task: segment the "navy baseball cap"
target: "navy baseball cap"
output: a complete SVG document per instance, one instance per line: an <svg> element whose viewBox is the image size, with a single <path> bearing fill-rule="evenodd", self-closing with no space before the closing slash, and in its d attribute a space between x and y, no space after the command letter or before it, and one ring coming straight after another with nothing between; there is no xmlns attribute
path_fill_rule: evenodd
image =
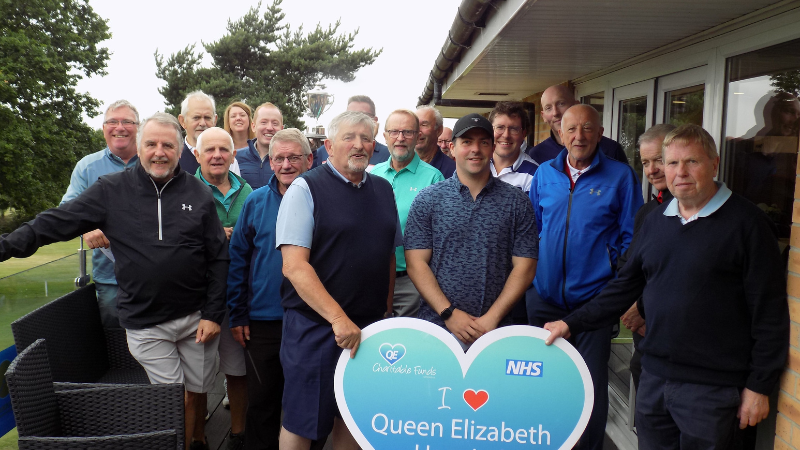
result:
<svg viewBox="0 0 800 450"><path fill-rule="evenodd" d="M460 137L468 131L474 128L479 128L485 130L492 139L494 139L494 130L492 125L488 119L477 113L472 113L467 115L466 115L459 119L454 126L453 131L453 139Z"/></svg>

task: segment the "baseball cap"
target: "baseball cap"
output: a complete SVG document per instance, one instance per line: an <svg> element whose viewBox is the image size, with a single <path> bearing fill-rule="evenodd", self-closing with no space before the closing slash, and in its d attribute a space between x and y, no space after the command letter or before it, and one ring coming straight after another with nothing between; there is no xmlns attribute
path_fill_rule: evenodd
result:
<svg viewBox="0 0 800 450"><path fill-rule="evenodd" d="M474 128L480 128L486 131L491 138L494 139L494 132L493 127L489 120L477 113L471 113L460 118L453 127L453 139L461 136L468 131Z"/></svg>

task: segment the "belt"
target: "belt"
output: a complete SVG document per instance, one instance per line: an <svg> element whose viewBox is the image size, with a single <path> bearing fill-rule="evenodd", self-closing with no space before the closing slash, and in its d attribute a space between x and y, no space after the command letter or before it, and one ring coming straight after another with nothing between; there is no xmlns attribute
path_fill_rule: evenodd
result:
<svg viewBox="0 0 800 450"><path fill-rule="evenodd" d="M408 275L407 271L397 271L396 274L396 278L404 277L408 276Z"/></svg>

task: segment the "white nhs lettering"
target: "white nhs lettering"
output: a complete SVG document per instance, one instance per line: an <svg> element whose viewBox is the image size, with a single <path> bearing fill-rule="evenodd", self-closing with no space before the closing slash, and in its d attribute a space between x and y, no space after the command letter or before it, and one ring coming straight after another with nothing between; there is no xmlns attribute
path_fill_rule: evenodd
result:
<svg viewBox="0 0 800 450"><path fill-rule="evenodd" d="M514 375L523 376L540 377L542 376L543 362L537 361L507 360L506 375Z"/></svg>

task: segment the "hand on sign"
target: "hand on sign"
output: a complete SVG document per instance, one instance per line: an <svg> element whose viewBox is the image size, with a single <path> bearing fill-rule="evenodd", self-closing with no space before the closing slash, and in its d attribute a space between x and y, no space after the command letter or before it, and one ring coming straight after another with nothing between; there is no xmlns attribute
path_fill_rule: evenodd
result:
<svg viewBox="0 0 800 450"><path fill-rule="evenodd" d="M82 236L84 240L90 249L105 248L110 248L110 243L101 230L98 229L87 233Z"/></svg>
<svg viewBox="0 0 800 450"><path fill-rule="evenodd" d="M571 335L568 325L563 321L558 321L556 322L549 322L544 325L544 329L545 329L551 332L550 336L545 340L545 345L551 345L554 341L556 339L560 337L567 338Z"/></svg>
<svg viewBox="0 0 800 450"><path fill-rule="evenodd" d="M358 348L360 344L361 334L361 329L346 316L335 319L332 323L332 327L337 345L344 349L351 349L351 358L355 357Z"/></svg>
<svg viewBox="0 0 800 450"><path fill-rule="evenodd" d="M445 322L446 328L450 331L460 340L466 344L472 344L474 341L487 332L487 331L480 323L476 321L476 318L458 309L454 309L450 318Z"/></svg>

